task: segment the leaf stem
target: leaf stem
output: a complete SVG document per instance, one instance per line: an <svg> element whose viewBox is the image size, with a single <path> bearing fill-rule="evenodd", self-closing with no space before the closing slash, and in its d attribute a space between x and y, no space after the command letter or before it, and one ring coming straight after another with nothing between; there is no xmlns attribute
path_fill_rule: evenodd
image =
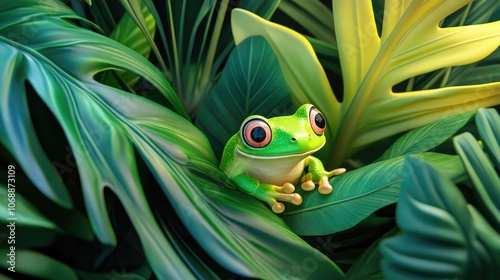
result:
<svg viewBox="0 0 500 280"><path fill-rule="evenodd" d="M220 5L213 32L209 47L207 53L206 60L202 72L202 76L199 83L199 86L204 87L208 81L211 75L212 69L218 42L227 9L228 8L229 0L222 0ZM197 97L200 98L200 96ZM205 91L200 91L203 92Z"/></svg>
<svg viewBox="0 0 500 280"><path fill-rule="evenodd" d="M185 95L184 94L182 90L182 89L178 87L181 85L180 76L180 71L179 56L177 46L176 36L173 17L171 1L167 1L167 6L169 17L171 33L172 44L173 54L175 76L175 80L177 93L181 96Z"/></svg>
<svg viewBox="0 0 500 280"><path fill-rule="evenodd" d="M409 92L413 90L414 83L415 81L415 77L411 77L408 81L408 83L406 87L405 92Z"/></svg>

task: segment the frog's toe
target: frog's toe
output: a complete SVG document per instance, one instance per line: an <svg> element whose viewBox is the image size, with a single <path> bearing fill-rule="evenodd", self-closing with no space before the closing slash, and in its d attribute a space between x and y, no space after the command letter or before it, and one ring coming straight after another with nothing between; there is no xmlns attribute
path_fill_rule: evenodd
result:
<svg viewBox="0 0 500 280"><path fill-rule="evenodd" d="M273 195L276 200L287 202L291 203L295 205L300 205L302 202L302 197L297 193L288 194L282 193L277 193Z"/></svg>
<svg viewBox="0 0 500 280"><path fill-rule="evenodd" d="M300 205L302 202L302 198L299 194L295 193L293 194L291 194L290 202L295 205Z"/></svg>
<svg viewBox="0 0 500 280"><path fill-rule="evenodd" d="M286 183L282 185L284 186L274 186L274 188L276 192L290 194L294 192L295 190L295 186L293 184L289 183Z"/></svg>
<svg viewBox="0 0 500 280"><path fill-rule="evenodd" d="M286 193L284 193L274 192L264 199L265 202L271 206L273 212L278 214L283 212L285 208L284 204L280 202L287 202L291 203L295 205L300 205L302 202L302 198L299 194L295 193L290 194Z"/></svg>
<svg viewBox="0 0 500 280"><path fill-rule="evenodd" d="M319 182L318 192L321 194L328 194L332 192L333 191L333 187L331 185L328 180L328 177L324 176L326 177L321 178L321 179Z"/></svg>
<svg viewBox="0 0 500 280"><path fill-rule="evenodd" d="M302 189L305 191L311 191L315 188L315 184L312 180L308 180L304 182L301 185Z"/></svg>
<svg viewBox="0 0 500 280"><path fill-rule="evenodd" d="M285 205L284 207L283 203L278 202L277 203L275 199L274 202L271 206L272 207L272 211L277 214L278 214L282 213L285 209Z"/></svg>
<svg viewBox="0 0 500 280"><path fill-rule="evenodd" d="M342 174L346 172L346 169L344 168L337 168L339 169L335 169L329 172L328 172L327 176L329 177L333 176L337 176Z"/></svg>
<svg viewBox="0 0 500 280"><path fill-rule="evenodd" d="M285 209L285 207L283 203L276 201L278 200L274 198L273 199L274 195L272 196L267 196L262 198L262 200L266 202L271 208L274 213L278 214L282 213Z"/></svg>

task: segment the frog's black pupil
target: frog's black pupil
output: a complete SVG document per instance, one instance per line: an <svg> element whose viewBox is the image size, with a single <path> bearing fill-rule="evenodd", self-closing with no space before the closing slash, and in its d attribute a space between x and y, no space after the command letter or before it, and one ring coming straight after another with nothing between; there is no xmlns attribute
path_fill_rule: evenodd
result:
<svg viewBox="0 0 500 280"><path fill-rule="evenodd" d="M324 116L320 113L318 113L315 117L315 124L320 128L325 128L326 124Z"/></svg>
<svg viewBox="0 0 500 280"><path fill-rule="evenodd" d="M266 136L266 131L261 127L256 127L252 129L251 133L250 137L251 135L252 140L258 143L259 143L265 140Z"/></svg>

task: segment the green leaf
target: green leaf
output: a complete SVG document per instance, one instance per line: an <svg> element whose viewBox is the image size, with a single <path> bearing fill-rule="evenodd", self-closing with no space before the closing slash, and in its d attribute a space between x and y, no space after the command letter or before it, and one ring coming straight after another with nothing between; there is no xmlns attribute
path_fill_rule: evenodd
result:
<svg viewBox="0 0 500 280"><path fill-rule="evenodd" d="M469 175L475 186L474 190L476 195L479 199L479 207L485 217L491 222L500 233L500 178L488 158L479 145L477 141L470 133L467 132L457 136L453 139L455 148L460 156Z"/></svg>
<svg viewBox="0 0 500 280"><path fill-rule="evenodd" d="M65 264L57 260L50 257L34 251L18 250L15 253L15 274L19 274L29 276L40 279L67 280L76 280L78 279L77 275L73 269ZM7 259L5 256L11 252L4 249L0 249L1 254L3 259ZM6 269L10 267L9 263L2 260L0 266Z"/></svg>
<svg viewBox="0 0 500 280"><path fill-rule="evenodd" d="M384 153L378 160L384 160L404 155L417 153L431 150L442 143L453 135L471 119L475 114L475 112L467 112L446 118L419 128L412 130L401 137L388 149Z"/></svg>
<svg viewBox="0 0 500 280"><path fill-rule="evenodd" d="M15 3L5 3L0 9L1 16L0 21L0 77L2 81L0 88L2 95L2 101L0 105L0 142L15 155L23 170L29 170L26 174L42 193L61 206L67 208L72 208L72 201L57 171L52 165L48 157L43 151L42 146L37 139L35 129L31 122L26 96L23 92L26 88L22 80L11 80L11 76L18 74L13 70L22 62L10 50L6 42L26 42L32 34L28 34L21 32L9 31L11 26L23 17L27 23L36 18L40 19L47 14L67 18L77 18L66 5L45 4L28 1L19 1ZM13 12L17 5L32 4L34 9L17 9ZM40 29L34 28L34 34L40 33ZM22 30L28 30L28 26L24 25Z"/></svg>
<svg viewBox="0 0 500 280"><path fill-rule="evenodd" d="M491 160L493 161L497 168L497 170L500 170L500 117L495 109L488 109L480 108L476 117L476 121L479 132L481 136L481 140L485 147L485 151L489 154Z"/></svg>
<svg viewBox="0 0 500 280"><path fill-rule="evenodd" d="M0 37L0 53L1 58L0 77L3 81L1 86L2 98L0 105L0 143L8 149L16 158L22 169L30 172L25 172L32 182L37 186L38 190L60 206L67 208L72 208L72 200L59 175L47 156L43 151L41 143L38 141L35 130L31 120L26 97L24 81L12 79L14 75L18 75L22 70L18 69L14 70L20 63L21 59L16 58L15 52L11 52L10 46L1 42L3 37Z"/></svg>
<svg viewBox="0 0 500 280"><path fill-rule="evenodd" d="M281 216L291 229L299 235L322 235L342 231L355 225L375 211L385 206L396 202L399 196L401 180L406 174L401 170L405 157L397 157L368 165L330 179L330 183L334 188L333 193L327 196L316 193L303 193L303 203L299 206L287 205L287 210ZM424 153L417 156L437 166L450 178L455 179L463 177L464 169L458 157L448 155L432 153Z"/></svg>
<svg viewBox="0 0 500 280"><path fill-rule="evenodd" d="M141 19L140 21L144 26L141 27L137 26L136 22L130 14L125 13L111 34L110 33L110 38L119 42L127 46L143 56L148 58L151 48L146 37L154 38L156 27L154 19L152 15L142 1L138 1L139 3L141 15L133 15ZM148 35L146 35L141 31L144 27Z"/></svg>
<svg viewBox="0 0 500 280"><path fill-rule="evenodd" d="M22 246L27 245L29 249L33 240L35 244L42 239L40 232L44 234L60 235L64 234L68 237L82 239L78 241L90 241L96 239L88 219L84 213L86 211L77 206L70 209L66 209L56 204L42 193L37 190L35 186L27 177L17 172L16 177L16 195L20 194L26 202L31 204L34 209L41 214L41 216L48 220L56 226L57 230L42 228L34 228L23 232L28 242L22 240ZM75 190L77 195L82 195L80 190L76 185ZM32 236L38 236L34 240ZM18 208L19 211L25 208L23 208ZM42 221L37 218L37 222ZM21 223L23 221L16 221ZM79 199L76 201L82 201Z"/></svg>
<svg viewBox="0 0 500 280"><path fill-rule="evenodd" d="M270 44L273 48L279 60L285 80L292 95L292 98L295 104L311 103L317 106L326 116L330 124L327 129L326 136L333 136L330 127L336 127L339 120L339 112L338 103L334 95L324 71L314 52L310 43L302 36L298 33L294 31L277 24L269 22L247 11L239 9L233 9L231 16L231 25L235 42L238 45L245 39L252 36L263 36Z"/></svg>
<svg viewBox="0 0 500 280"><path fill-rule="evenodd" d="M382 267L385 277L392 279L441 278L465 278L494 279L498 274L500 247L497 241L500 237L471 206L467 206L467 202L452 182L444 177L432 166L414 157L410 156L405 162L404 169L407 176L403 177L401 193L396 214L396 220L402 234L384 241L381 246L383 256Z"/></svg>
<svg viewBox="0 0 500 280"><path fill-rule="evenodd" d="M469 211L471 215L474 229L476 229L476 241L473 245L479 256L474 264L480 272L476 274L479 275L484 274L491 279L495 279L496 275L500 272L500 244L494 241L499 239L500 235L498 230L493 229L491 225L481 214L476 208L471 205L467 205ZM483 266L483 262L489 265L487 266Z"/></svg>
<svg viewBox="0 0 500 280"><path fill-rule="evenodd" d="M29 82L59 122L67 137L75 156L81 177L83 194L92 226L99 240L106 244L115 244L115 237L106 211L103 188L107 186L120 198L138 232L149 260L157 275L182 275L189 277L189 271L165 239L156 223L145 224L144 221L154 221L146 202L142 190L136 187L138 183L137 171L134 165L132 147L123 131L121 121L125 121L126 113L142 110L133 99L127 98L125 92L100 84L93 80L94 75L108 68L123 69L144 77L148 80L170 99L176 108L185 113L176 96L159 71L144 58L112 40L87 30L78 28L58 15L35 18L21 17L9 24L0 24L0 35L15 34L22 35L27 25L44 25L44 31L35 32L23 45L4 37L0 36L1 61L3 70L1 78L4 82L3 100L16 97L25 98L25 81ZM27 136L23 135L16 139L15 129L9 129L6 134L10 136L5 145L16 158L25 171L39 168L44 162L35 157L33 153L43 153L41 148L36 146L32 153L27 144L23 145ZM32 127L28 116L21 118L17 114L27 112L25 102L10 103L9 110L2 110L2 122L9 125L13 124L11 120L24 120L28 126ZM8 19L5 15L31 11L38 14L37 6L29 6L27 2L11 2L0 14L0 21ZM50 173L44 175L50 178L58 178Z"/></svg>
<svg viewBox="0 0 500 280"><path fill-rule="evenodd" d="M138 1L134 0L119 0L127 13L124 17L125 21L122 24L132 23L128 21L131 20L135 23L134 30L142 32L142 37L138 32L137 34L141 40L141 45L146 43L150 46L143 48L146 50L152 50L154 53L158 61L163 72L167 72L167 68L158 48L154 40L155 28L157 23L161 24L155 8L151 1L147 0ZM163 30L160 26L160 31L164 31ZM112 32L115 33L116 29ZM146 42L143 41L145 38Z"/></svg>
<svg viewBox="0 0 500 280"><path fill-rule="evenodd" d="M141 0L138 4L140 8L141 15L134 15L135 19L128 13L124 14L118 24L112 32L109 37L114 40L119 42L132 49L147 59L151 51L151 46L150 42L154 38L156 25L152 15ZM129 72L123 71L116 71L119 78L127 84L127 86L132 87L136 84L140 77ZM116 82L114 76L109 72L105 72L101 82L118 88L119 83ZM144 27L148 34L145 36L142 30ZM142 28L138 27L137 23L144 24Z"/></svg>
<svg viewBox="0 0 500 280"><path fill-rule="evenodd" d="M0 184L0 196L6 201L0 204L0 213L6 213L2 217L2 221L8 224L14 220L8 220L11 218L16 218L15 223L24 226L40 227L55 230L59 228L56 225L45 217L27 200L18 192L16 194L15 187L9 187L9 190L5 184ZM13 207L15 210L13 211L14 215L11 217L9 215L10 211L9 210L9 201L6 200L12 196L14 198ZM11 194L11 196L7 195Z"/></svg>
<svg viewBox="0 0 500 280"><path fill-rule="evenodd" d="M220 154L228 139L238 131L243 120L250 115L256 114L268 117L289 114L291 107L291 100L279 66L279 63L272 49L265 39L261 37L250 37L235 48L229 57L221 76L203 103L197 116L196 124L208 137L216 154Z"/></svg>
<svg viewBox="0 0 500 280"><path fill-rule="evenodd" d="M330 9L320 1L314 0L282 0L279 5L279 9L308 31L316 38L326 43L327 42L334 46L336 42L335 40L333 24L333 16Z"/></svg>

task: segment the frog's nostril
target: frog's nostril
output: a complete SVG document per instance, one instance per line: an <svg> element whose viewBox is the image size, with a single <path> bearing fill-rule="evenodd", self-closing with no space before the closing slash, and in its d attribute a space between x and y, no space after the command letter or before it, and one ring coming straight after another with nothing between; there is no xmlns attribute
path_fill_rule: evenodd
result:
<svg viewBox="0 0 500 280"><path fill-rule="evenodd" d="M292 142L296 142L296 138L292 137L291 140Z"/></svg>

